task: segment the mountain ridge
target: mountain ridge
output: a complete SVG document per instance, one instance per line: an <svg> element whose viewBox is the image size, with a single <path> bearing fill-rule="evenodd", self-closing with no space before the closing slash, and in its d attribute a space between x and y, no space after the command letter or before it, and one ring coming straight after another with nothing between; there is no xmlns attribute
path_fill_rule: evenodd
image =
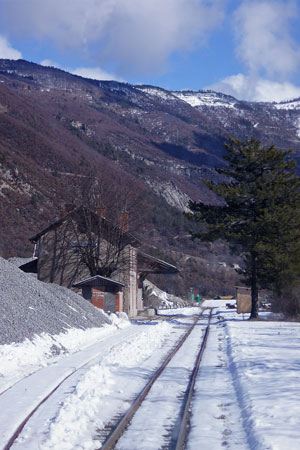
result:
<svg viewBox="0 0 300 450"><path fill-rule="evenodd" d="M100 171L104 168L114 182L125 179L136 190L142 191L147 204L147 216L142 234L147 245L166 250L170 255L175 250L194 257L199 250L189 243L187 237L174 240L174 236L187 236L188 226L182 218L182 211L186 210L189 199L210 203L218 201L203 183L204 179L221 180L213 168L223 166L224 142L231 136L243 139L253 136L261 140L264 146L274 144L283 149L293 148L295 160L300 160L300 100L296 99L283 103L260 103L240 101L230 96L210 91L168 91L160 87L88 79L54 68L42 66L25 61L0 60L0 216L2 227L0 238L0 256L30 256L31 247L27 239L52 221L66 202L72 201L73 196L71 180L93 168ZM193 283L195 267L190 269L189 283ZM212 264L217 264L217 253ZM180 260L189 260L184 255Z"/></svg>

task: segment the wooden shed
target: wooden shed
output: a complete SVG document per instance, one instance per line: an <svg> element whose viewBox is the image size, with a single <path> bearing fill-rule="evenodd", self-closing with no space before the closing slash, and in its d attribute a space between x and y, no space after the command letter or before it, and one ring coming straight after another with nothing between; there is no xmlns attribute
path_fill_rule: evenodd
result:
<svg viewBox="0 0 300 450"><path fill-rule="evenodd" d="M249 287L239 286L235 286L236 292L237 314L244 313L251 313L251 288ZM259 290L258 295L258 299L259 305L264 300L265 296L265 291L261 290Z"/></svg>
<svg viewBox="0 0 300 450"><path fill-rule="evenodd" d="M98 275L96 275L80 282L73 284L73 287L79 289L79 293L87 300L91 302L94 306L102 309L106 312L123 312L123 289L125 285L123 283Z"/></svg>

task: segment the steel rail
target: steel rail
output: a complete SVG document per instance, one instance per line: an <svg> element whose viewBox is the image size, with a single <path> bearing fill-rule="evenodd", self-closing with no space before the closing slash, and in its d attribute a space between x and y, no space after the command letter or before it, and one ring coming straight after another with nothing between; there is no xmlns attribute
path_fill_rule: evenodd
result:
<svg viewBox="0 0 300 450"><path fill-rule="evenodd" d="M180 423L180 427L174 428L173 433L171 440L172 443L171 446L175 450L182 450L184 446L187 436L189 427L191 411L191 405L194 393L194 389L200 365L202 358L206 345L209 333L211 316L212 316L212 308L209 315L208 324L205 330L202 342L196 360L194 368L190 377L189 383L186 391L181 411L178 422Z"/></svg>
<svg viewBox="0 0 300 450"><path fill-rule="evenodd" d="M98 356L93 356L87 361L85 363L74 369L67 375L47 394L34 408L24 419L19 425L11 437L3 448L3 450L9 450L21 433L26 424L43 403L45 403L63 383L77 372L82 369L86 366L90 364L93 360L97 360ZM27 376L2 392L1 395L3 394L24 379L31 377L27 374Z"/></svg>
<svg viewBox="0 0 300 450"><path fill-rule="evenodd" d="M9 450L16 440L22 431L24 427L29 420L39 408L42 404L46 402L51 396L65 381L67 379L84 366L84 365L69 374L49 393L41 400L38 404L25 418L17 428L7 443L4 447L3 450Z"/></svg>
<svg viewBox="0 0 300 450"><path fill-rule="evenodd" d="M126 427L144 399L152 386L161 373L189 336L202 315L203 311L200 315L196 317L193 324L175 347L169 354L161 366L157 370L144 388L135 399L132 405L118 423L116 427L102 445L101 450L107 450L113 448L113 445L116 443L123 433ZM78 367L66 376L42 399L24 419L3 448L3 450L9 450L21 433L26 424L35 413L52 395L65 381L77 372L92 362L97 357L93 357L88 361ZM11 387L6 389L3 393L12 388ZM24 378L30 377L29 375Z"/></svg>
<svg viewBox="0 0 300 450"><path fill-rule="evenodd" d="M202 314L196 317L193 324L170 353L158 369L154 373L146 385L142 390L137 396L127 411L122 417L103 443L102 442L101 450L109 450L113 449L115 445L122 435L134 415L139 408L148 393L155 382L159 377L168 364L181 347L191 333L195 326L202 316Z"/></svg>

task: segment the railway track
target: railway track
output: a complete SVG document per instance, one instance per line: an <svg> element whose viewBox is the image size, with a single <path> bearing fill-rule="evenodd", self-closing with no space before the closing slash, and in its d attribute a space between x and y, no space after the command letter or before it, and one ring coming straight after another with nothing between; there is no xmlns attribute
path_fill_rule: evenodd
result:
<svg viewBox="0 0 300 450"><path fill-rule="evenodd" d="M139 408L144 401L151 388L161 375L170 362L186 342L200 320L204 316L197 316L192 324L176 346L168 355L162 364L155 372L144 388L134 400L125 415L118 417L104 428L102 435L103 441L101 449L113 449ZM179 450L183 447L185 441L188 428L190 410L193 390L201 359L205 346L209 330L209 324L211 315L210 311L201 346L196 359L195 365L190 377L187 388L182 400L182 406L177 419L177 424L169 435L170 444L167 448ZM91 362L94 358L91 359L73 370L58 383L26 416L15 430L4 446L2 450L9 450L13 445L21 434L23 429L37 411L63 384L68 379Z"/></svg>
<svg viewBox="0 0 300 450"><path fill-rule="evenodd" d="M21 433L23 429L28 422L35 413L59 388L67 380L71 377L77 372L88 366L95 358L91 358L90 360L81 365L75 369L75 368L68 374L47 394L23 420L16 429L12 436L10 438L7 443L3 448L3 450L9 450L13 445ZM10 387L1 393L1 395L8 391ZM30 378L29 377L24 378Z"/></svg>
<svg viewBox="0 0 300 450"><path fill-rule="evenodd" d="M109 342L111 343L106 346L104 342L94 344L89 348L83 350L84 355L79 358L77 356L80 352L76 352L65 359L61 359L61 365L57 364L46 367L24 377L0 393L0 402L4 403L6 410L2 410L0 415L4 425L0 433L0 444L1 450L9 450L13 445L21 434L25 426L40 408L44 404L50 399L56 391L74 376L103 357L102 349L109 349L118 344L120 339L129 337L130 338L138 336L138 333L124 330ZM37 390L37 401L32 401L31 388L35 384L40 387ZM42 384L40 385L39 373L43 370L45 372ZM13 417L17 417L16 424L14 430L11 424ZM26 384L26 380L31 380L31 385ZM16 402L20 406L17 408L13 407ZM23 415L22 410L29 411ZM52 386L49 390L49 382Z"/></svg>
<svg viewBox="0 0 300 450"><path fill-rule="evenodd" d="M141 406L150 390L166 368L170 362L179 351L187 340L202 316L198 316L192 325L149 380L147 384L134 400L125 414L119 418L115 419L113 423L107 425L106 430L102 430L102 440L105 433L109 433L102 443L101 450L107 450L114 449L120 439L126 430L130 430L130 422ZM178 413L177 419L172 430L169 431L167 439L170 442L162 447L171 450L182 450L186 441L189 425L194 388L201 361L209 333L212 310L210 310L207 325L205 329L200 347L183 396L181 406Z"/></svg>

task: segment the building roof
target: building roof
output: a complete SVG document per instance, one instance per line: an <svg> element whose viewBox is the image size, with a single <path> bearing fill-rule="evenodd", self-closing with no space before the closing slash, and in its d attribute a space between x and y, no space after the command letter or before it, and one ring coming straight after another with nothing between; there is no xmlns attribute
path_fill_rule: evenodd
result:
<svg viewBox="0 0 300 450"><path fill-rule="evenodd" d="M162 274L174 274L179 272L179 269L175 266L171 264L152 256L145 253L140 250L137 251L138 263L138 268L139 272L149 273Z"/></svg>
<svg viewBox="0 0 300 450"><path fill-rule="evenodd" d="M64 217L57 219L52 223L35 235L28 239L33 243L37 243L40 240L42 236L51 231L57 228L63 224L67 220L74 215L80 213L84 210L84 206L80 206L67 213ZM124 232L123 239L127 241L126 243L130 244L134 246L140 246L140 241L136 238L129 232ZM107 218L101 217L102 220L105 225L107 230L111 229L115 227ZM96 215L97 217L97 213L91 212Z"/></svg>
<svg viewBox="0 0 300 450"><path fill-rule="evenodd" d="M234 286L236 290L242 290L251 291L251 287L243 286ZM265 291L265 289L259 289L258 292L260 293L264 293Z"/></svg>
<svg viewBox="0 0 300 450"><path fill-rule="evenodd" d="M94 276L74 284L73 283L73 287L78 287L89 286L93 287L102 286L106 286L123 287L126 285L122 283L99 275L95 275L97 276Z"/></svg>

